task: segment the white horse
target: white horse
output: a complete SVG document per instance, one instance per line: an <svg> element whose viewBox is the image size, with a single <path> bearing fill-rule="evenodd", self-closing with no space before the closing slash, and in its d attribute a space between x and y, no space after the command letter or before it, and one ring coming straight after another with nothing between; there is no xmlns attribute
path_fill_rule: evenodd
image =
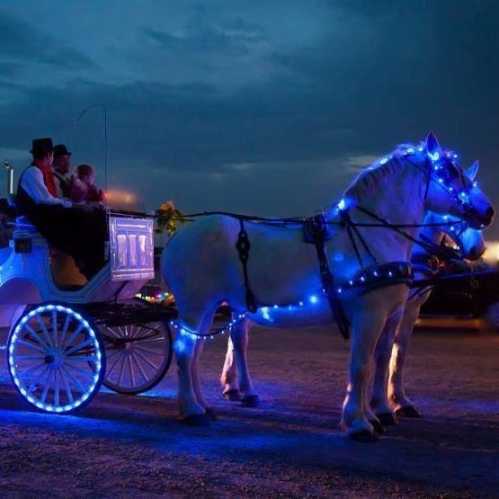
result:
<svg viewBox="0 0 499 499"><path fill-rule="evenodd" d="M384 426L396 424L396 416L407 417L419 417L420 414L406 394L403 379L403 370L411 336L422 305L426 302L431 293L432 287L425 287L411 290L404 308L403 318L397 328L387 327L383 332L377 344L375 355L375 372L371 408ZM482 231L464 227L458 220L448 216L429 213L423 222L426 226L421 230L420 239L438 247L446 236L452 240L458 246L461 258L472 260L478 259L485 250L485 246ZM413 263L414 276L416 280L432 277L435 270L430 265L436 255L430 249L415 245L411 259ZM475 182L477 168L473 167L467 174L468 178Z"/></svg>
<svg viewBox="0 0 499 499"><path fill-rule="evenodd" d="M411 292L406 305L403 319L395 334L390 356L387 386L385 391L391 409L395 411L396 415L402 417L421 417L420 413L406 393L403 374L405 362L411 336L422 306L430 296L432 288L424 288ZM486 249L482 231L469 228L457 234L451 229L460 225L455 226L450 226L451 231L444 231L459 247L463 258L470 260L477 260ZM422 249L413 253L420 264L414 268L415 279L424 279L430 275L421 264L431 256ZM443 236L441 231L428 229L423 229L423 234L435 243L440 244ZM432 215L432 220L436 223L449 220L449 217ZM377 362L383 362L383 353L377 356ZM376 390L381 388L376 388L376 381L372 398L376 398ZM477 170L473 170L472 174L476 174ZM380 383L381 379L376 380Z"/></svg>
<svg viewBox="0 0 499 499"><path fill-rule="evenodd" d="M371 223L381 219L397 224L421 224L427 210L455 215L477 228L490 224L494 214L492 206L480 189L469 180L455 163L452 153L443 150L432 133L420 147L403 146L362 173L347 190L339 204L325 213L325 219L331 227L330 237L324 246L334 276L336 300L340 301L351 330L350 382L343 407L342 426L354 439L371 440L377 437L369 419L367 394L374 349L387 321L400 322L408 291L402 266L386 266L395 262L408 262L417 228L406 228L408 236L382 226L358 227L359 223ZM328 297L323 293L324 283L319 274L317 253L314 245L304 243L302 227L245 222L234 216L215 215L203 217L178 231L168 244L162 256L162 274L175 296L179 314L175 349L179 373L178 401L181 414L188 424L206 424L209 420L198 377L198 364L202 342L197 337L208 333L215 312L220 302L227 301L242 320L233 325L231 336L234 346L238 367L244 368L244 349L240 338L246 337L247 320L278 327L290 325L331 323L332 317ZM364 260L374 259L377 266L366 269L359 262L358 251L354 251L350 232L343 225L347 213L355 223L358 236L369 242L369 255L363 254ZM242 228L246 231L251 247L245 273L236 244L241 242ZM241 371L241 388L246 395L254 395L249 373ZM358 284L365 285L366 279L384 284L367 293L359 292ZM259 307L253 313L248 290L250 285ZM395 269L402 268L400 276L393 273Z"/></svg>
<svg viewBox="0 0 499 499"><path fill-rule="evenodd" d="M378 342L375 355L376 365L371 410L375 412L376 418L370 412L370 419L375 425L378 419L383 425L392 425L396 423L394 415L405 417L419 417L419 412L406 395L403 380L403 369L410 339L420 308L427 300L431 293L431 287L413 289L409 295L399 327L395 330L393 321L389 321ZM429 243L430 247L415 245L411 259L412 260L415 279L423 279L435 275L430 262L436 255L431 252L431 244L438 250L441 243L446 236L453 240L458 247L462 258L473 260L478 259L485 250L485 245L482 231L463 226L462 222L455 218L430 212L425 218L419 238L422 242ZM249 393L240 386L236 361L238 357L240 363L245 363L247 358L247 328L239 337L245 354L236 357L233 340L229 337L224 365L220 379L224 398L233 401L240 401L246 406L255 406L258 402L258 395ZM474 165L466 175L474 182L478 168ZM249 368L245 365L239 370L243 373L247 373ZM377 431L381 432L383 428L376 424ZM243 375L243 388L247 388Z"/></svg>

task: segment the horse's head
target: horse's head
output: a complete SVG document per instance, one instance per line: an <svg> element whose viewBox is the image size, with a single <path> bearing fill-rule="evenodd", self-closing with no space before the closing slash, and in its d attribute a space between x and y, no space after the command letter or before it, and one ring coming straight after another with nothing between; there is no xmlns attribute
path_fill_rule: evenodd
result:
<svg viewBox="0 0 499 499"><path fill-rule="evenodd" d="M418 149L420 165L424 164L427 174L426 208L435 212L451 214L465 221L474 229L483 229L492 223L495 212L489 200L479 187L476 179L478 171L478 161L465 171L458 165L457 156L454 152L442 149L434 135L430 133L425 141Z"/></svg>
<svg viewBox="0 0 499 499"><path fill-rule="evenodd" d="M437 240L441 240L444 235L451 239L457 246L462 257L469 260L478 260L486 249L482 231L469 227L467 223L457 218L447 215L443 215L432 213L425 221L435 225L429 228L437 234Z"/></svg>

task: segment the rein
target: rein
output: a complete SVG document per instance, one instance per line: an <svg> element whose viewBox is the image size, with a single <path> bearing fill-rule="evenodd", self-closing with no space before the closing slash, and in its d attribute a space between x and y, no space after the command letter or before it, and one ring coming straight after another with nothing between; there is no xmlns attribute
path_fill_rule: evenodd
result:
<svg viewBox="0 0 499 499"><path fill-rule="evenodd" d="M323 289L327 297L333 317L339 328L340 332L346 340L349 336L349 324L337 293L342 292L335 288L335 283L333 275L330 270L327 256L324 246L327 239L327 226L336 226L345 228L359 264L362 271L366 270L357 241L376 266L378 263L367 242L360 232L358 228L383 228L394 231L406 239L419 246L432 255L443 259L460 258L459 254L450 248L444 249L423 237L417 238L407 233L404 229L412 228L443 227L465 223L461 221L436 223L404 224L393 224L374 213L360 206L355 206L358 210L376 221L372 223L353 222L347 210L340 210L341 220L337 221L328 220L322 215L306 218L302 217L272 218L233 213L224 211L205 211L184 215L182 220L193 221L198 218L214 215L227 216L238 220L240 228L236 245L243 272L246 306L251 313L255 313L258 308L258 302L251 288L248 270L248 263L251 245L245 226L245 222L254 223L276 227L288 228L293 226L300 227L305 232L306 227L311 227L312 240L308 241L314 243L319 263L319 270ZM410 286L421 288L428 285L429 280L425 280L416 286Z"/></svg>
<svg viewBox="0 0 499 499"><path fill-rule="evenodd" d="M411 285L411 288L423 288L431 286L434 286L439 283L449 281L457 281L466 279L471 278L481 277L491 275L497 275L497 270L491 270L463 272L450 273L446 275L435 276L430 278L414 280Z"/></svg>

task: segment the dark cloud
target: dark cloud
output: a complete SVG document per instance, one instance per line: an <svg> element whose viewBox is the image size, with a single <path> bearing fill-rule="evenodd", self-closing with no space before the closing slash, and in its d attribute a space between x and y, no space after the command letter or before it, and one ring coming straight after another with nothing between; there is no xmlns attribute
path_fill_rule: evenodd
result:
<svg viewBox="0 0 499 499"><path fill-rule="evenodd" d="M40 63L60 68L71 69L90 68L94 66L93 62L83 54L67 46L50 34L50 29L45 32L39 29L34 19L30 24L10 14L4 10L0 9L0 31L1 35L0 60L3 64L13 61L13 67L18 67L20 63Z"/></svg>
<svg viewBox="0 0 499 499"><path fill-rule="evenodd" d="M103 145L102 110L92 109L77 125L74 120L86 107L104 103L109 112L111 181L139 191L151 207L170 195L189 209L219 208L294 215L324 206L338 194L361 164L392 149L399 142L420 140L432 128L443 144L461 151L465 163L478 156L482 164L481 179L494 199L499 199L497 176L499 121L499 82L498 39L499 2L477 0L470 2L415 0L408 2L381 0L316 1L309 4L319 14L311 20L302 2L269 3L268 8L242 14L220 4L216 9L192 8L175 22L153 24L137 19L135 46L123 50L123 67L133 73L141 60L140 71L124 80L119 72L100 82L98 71L82 71L78 78L55 85L48 83L19 91L3 104L0 132L2 143L16 149L27 149L33 136L51 135L72 145L75 161L93 161L102 172ZM27 32L18 56L8 44L6 73L14 78L19 65L32 58L33 48L50 29L35 31L13 19L13 38ZM44 53L64 65L64 45L53 43ZM162 74L152 71L165 65L169 69ZM110 21L109 31L121 28ZM249 53L254 58L245 65Z"/></svg>
<svg viewBox="0 0 499 499"><path fill-rule="evenodd" d="M215 53L221 56L242 56L248 54L253 45L266 41L264 30L261 26L246 22L243 18L237 17L228 23L216 24L205 21L202 15L198 13L188 21L179 32L173 34L148 27L143 29L146 39L155 43L159 47L165 50L174 51L180 56L185 52L200 57Z"/></svg>

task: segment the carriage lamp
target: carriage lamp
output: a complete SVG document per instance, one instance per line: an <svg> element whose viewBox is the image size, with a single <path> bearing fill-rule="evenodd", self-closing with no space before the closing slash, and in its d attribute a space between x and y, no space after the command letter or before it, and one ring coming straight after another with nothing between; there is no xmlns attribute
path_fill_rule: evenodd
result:
<svg viewBox="0 0 499 499"><path fill-rule="evenodd" d="M14 195L15 192L14 187L14 169L12 165L6 160L2 162L2 165L7 173L7 194L10 196Z"/></svg>

